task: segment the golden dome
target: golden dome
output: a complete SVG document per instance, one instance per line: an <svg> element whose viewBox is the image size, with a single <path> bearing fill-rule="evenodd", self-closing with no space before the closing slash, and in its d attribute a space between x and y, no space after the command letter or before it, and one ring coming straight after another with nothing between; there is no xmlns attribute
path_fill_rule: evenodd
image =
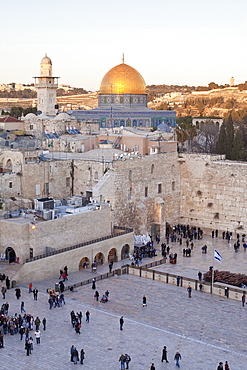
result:
<svg viewBox="0 0 247 370"><path fill-rule="evenodd" d="M146 85L144 80L140 73L136 70L130 66L124 63L114 66L110 71L108 71L102 80L100 87L100 94L146 94Z"/></svg>

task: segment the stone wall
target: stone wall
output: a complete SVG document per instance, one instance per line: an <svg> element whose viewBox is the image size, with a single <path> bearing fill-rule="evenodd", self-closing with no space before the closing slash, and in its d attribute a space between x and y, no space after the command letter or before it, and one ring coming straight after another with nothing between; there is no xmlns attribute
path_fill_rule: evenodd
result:
<svg viewBox="0 0 247 370"><path fill-rule="evenodd" d="M116 249L117 259L121 261L121 254L123 246L127 243L130 247L130 252L133 253L133 233L129 233L109 239L87 246L62 253L51 256L24 264L21 268L12 278L14 280L18 283L27 283L30 281L46 279L58 275L60 270L67 264L69 273L78 271L79 270L81 259L88 258L90 266L95 256L99 253L103 254L104 263L108 263L108 257L109 253L113 248Z"/></svg>
<svg viewBox="0 0 247 370"><path fill-rule="evenodd" d="M29 249L33 247L33 257L46 253L46 247L61 249L88 241L106 236L111 235L113 225L111 217L111 209L107 203L98 210L71 215L53 220L43 221L35 220L35 229L31 229L30 220L29 218L0 219L0 253L5 253L6 247L12 247L19 258L21 264L30 256Z"/></svg>
<svg viewBox="0 0 247 370"><path fill-rule="evenodd" d="M114 168L102 178L99 184L94 188L93 195L96 199L106 199L110 201L112 205L114 216L114 221L116 225L121 225L134 228L135 233L141 233L152 232L152 225L160 225L160 236L165 236L166 223L173 224L178 223L179 218L180 196L180 166L177 160L177 153L165 153L163 154L146 156L114 162Z"/></svg>
<svg viewBox="0 0 247 370"><path fill-rule="evenodd" d="M218 156L191 154L183 154L180 159L181 167L181 197L180 218L181 224L189 224L199 226L206 230L218 229L219 230L227 230L237 233L247 233L247 194L246 190L247 172L247 163L244 163L224 160L224 156Z"/></svg>

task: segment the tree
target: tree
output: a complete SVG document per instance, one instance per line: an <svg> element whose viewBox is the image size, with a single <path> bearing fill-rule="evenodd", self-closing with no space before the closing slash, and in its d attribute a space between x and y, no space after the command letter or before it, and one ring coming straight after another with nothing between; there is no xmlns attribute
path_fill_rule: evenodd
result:
<svg viewBox="0 0 247 370"><path fill-rule="evenodd" d="M220 128L220 130L217 142L216 143L216 153L219 154L226 154L226 130L225 123L223 123Z"/></svg>
<svg viewBox="0 0 247 370"><path fill-rule="evenodd" d="M202 124L201 123L199 130L198 129L198 134L193 140L193 148L197 148L200 152L212 153L211 154L216 152L216 145L219 134L219 127L211 120L209 119Z"/></svg>
<svg viewBox="0 0 247 370"><path fill-rule="evenodd" d="M243 142L242 132L239 130L237 130L234 136L233 146L231 155L231 159L234 160L242 160L244 157L244 140Z"/></svg>
<svg viewBox="0 0 247 370"><path fill-rule="evenodd" d="M233 122L232 115L230 114L226 123L226 144L225 151L226 149L225 155L226 153L226 159L230 159L232 158L232 154L234 137L234 127Z"/></svg>

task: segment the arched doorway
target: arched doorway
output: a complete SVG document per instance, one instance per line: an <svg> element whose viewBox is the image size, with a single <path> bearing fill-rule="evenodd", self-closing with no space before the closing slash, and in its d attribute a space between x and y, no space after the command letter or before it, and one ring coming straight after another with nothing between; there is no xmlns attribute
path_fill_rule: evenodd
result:
<svg viewBox="0 0 247 370"><path fill-rule="evenodd" d="M8 247L5 252L6 260L10 261L8 262L11 263L16 261L16 254L13 248L12 247Z"/></svg>
<svg viewBox="0 0 247 370"><path fill-rule="evenodd" d="M80 262L79 266L79 270L86 269L84 268L90 267L90 261L88 257L85 257L81 259Z"/></svg>
<svg viewBox="0 0 247 370"><path fill-rule="evenodd" d="M130 250L130 246L127 244L126 244L122 247L121 254L121 259L125 259L129 257Z"/></svg>
<svg viewBox="0 0 247 370"><path fill-rule="evenodd" d="M108 258L108 262L113 261L113 262L117 262L118 260L117 254L117 250L114 248L113 248L109 251Z"/></svg>
<svg viewBox="0 0 247 370"><path fill-rule="evenodd" d="M100 252L95 256L94 261L96 261L99 267L100 264L101 265L103 265L104 261L104 257L103 253Z"/></svg>

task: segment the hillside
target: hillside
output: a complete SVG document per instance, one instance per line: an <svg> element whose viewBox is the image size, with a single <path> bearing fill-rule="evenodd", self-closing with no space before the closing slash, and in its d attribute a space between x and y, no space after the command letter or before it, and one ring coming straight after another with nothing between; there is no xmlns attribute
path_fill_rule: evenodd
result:
<svg viewBox="0 0 247 370"><path fill-rule="evenodd" d="M247 86L222 87L209 90L205 87L172 86L162 85L154 85L146 87L149 99L148 107L155 109L169 109L176 110L178 117L187 116L218 116L222 117L227 116L231 110L234 120L241 120L247 113ZM67 95L61 95L57 97L57 101L60 110L77 109L90 109L97 106L97 93L90 92L81 94ZM4 98L0 98L0 108L10 108L16 106L24 108L37 105L37 98L32 98L26 99L14 97L8 97Z"/></svg>

